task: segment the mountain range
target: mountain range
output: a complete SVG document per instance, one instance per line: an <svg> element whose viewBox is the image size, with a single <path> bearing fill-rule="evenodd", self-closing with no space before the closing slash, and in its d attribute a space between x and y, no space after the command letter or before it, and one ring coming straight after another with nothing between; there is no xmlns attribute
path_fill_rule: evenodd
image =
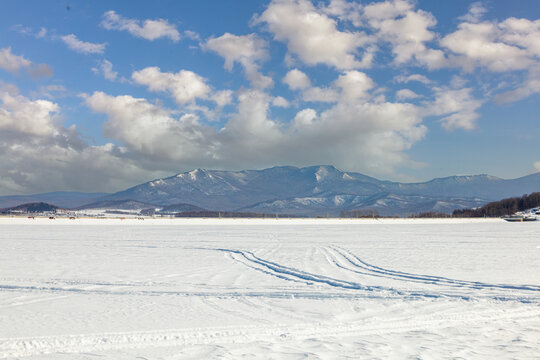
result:
<svg viewBox="0 0 540 360"><path fill-rule="evenodd" d="M455 209L478 207L488 202L507 197L518 196L540 190L540 173L509 180L487 175L453 176L420 183L403 183L379 180L359 173L342 171L330 165L302 167L283 166L260 170L227 171L198 169L169 177L150 181L113 194L92 194L63 192L22 196L0 197L0 207L13 206L15 200L24 198L26 202L35 201L46 201L62 207L83 208L114 206L140 207L149 206L189 209L199 208L217 211L236 211L257 213L302 215L306 216L327 215L336 216L342 211L365 209L376 210L382 215L404 215L426 211L451 212Z"/></svg>

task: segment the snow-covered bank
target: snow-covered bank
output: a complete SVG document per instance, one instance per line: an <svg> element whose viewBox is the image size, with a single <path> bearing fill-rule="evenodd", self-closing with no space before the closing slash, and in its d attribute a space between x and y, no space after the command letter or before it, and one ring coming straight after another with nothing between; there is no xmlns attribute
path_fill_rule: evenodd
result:
<svg viewBox="0 0 540 360"><path fill-rule="evenodd" d="M102 219L50 219L0 218L0 358L51 359L87 359L101 357L109 359L277 358L282 359L313 358L508 358L531 359L537 357L540 335L540 223L511 224L498 219L384 219L380 220L310 219L155 219L138 220Z"/></svg>
<svg viewBox="0 0 540 360"><path fill-rule="evenodd" d="M21 217L11 217L5 216L0 218L0 225L56 225L60 224L65 225L156 225L167 225L171 226L186 225L194 225L198 226L203 225L358 225L381 224L389 225L392 224L448 224L487 223L500 223L505 221L498 218L383 218L374 219L366 218L351 219L347 218L236 218L147 218L141 219L132 217L130 218L81 218L71 219L64 217L60 217L53 219L46 217L37 217L33 218Z"/></svg>

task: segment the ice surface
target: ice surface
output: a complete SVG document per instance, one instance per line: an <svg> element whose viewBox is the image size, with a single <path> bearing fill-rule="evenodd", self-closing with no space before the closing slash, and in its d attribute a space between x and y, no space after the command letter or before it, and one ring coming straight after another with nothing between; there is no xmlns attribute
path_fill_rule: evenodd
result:
<svg viewBox="0 0 540 360"><path fill-rule="evenodd" d="M312 359L426 359L463 358L500 359L505 358L538 359L540 344L540 223L508 223L501 220L445 220L207 219L125 220L103 219L1 219L0 231L0 358L49 359L196 359L205 358Z"/></svg>

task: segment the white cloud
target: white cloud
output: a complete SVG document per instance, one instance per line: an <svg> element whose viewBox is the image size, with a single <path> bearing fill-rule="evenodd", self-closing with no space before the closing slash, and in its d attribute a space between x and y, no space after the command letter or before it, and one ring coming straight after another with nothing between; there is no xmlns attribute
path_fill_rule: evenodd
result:
<svg viewBox="0 0 540 360"><path fill-rule="evenodd" d="M36 33L35 37L39 39L42 38L44 38L47 34L47 29L43 27L41 27L39 31Z"/></svg>
<svg viewBox="0 0 540 360"><path fill-rule="evenodd" d="M231 71L235 62L238 62L244 69L246 76L253 86L259 89L263 89L273 86L273 80L269 77L264 75L259 72L260 62L264 61L268 56L267 47L266 42L255 34L251 34L240 36L228 33L216 38L211 38L202 46L205 48L215 52L225 59L225 69Z"/></svg>
<svg viewBox="0 0 540 360"><path fill-rule="evenodd" d="M421 97L421 96L409 89L401 89L396 92L396 98L399 100L404 100L413 99Z"/></svg>
<svg viewBox="0 0 540 360"><path fill-rule="evenodd" d="M374 86L372 79L362 72L354 70L345 71L334 81L327 87L323 87L311 86L311 82L306 74L297 69L293 69L287 73L283 80L292 90L302 90L302 100L309 102L319 102L334 103L339 101L344 102L351 102L366 101L370 97L369 92Z"/></svg>
<svg viewBox="0 0 540 360"><path fill-rule="evenodd" d="M174 97L177 103L181 105L193 101L198 98L204 98L210 93L210 87L206 84L206 80L202 77L193 72L186 70L181 70L176 73L161 72L158 67L149 67L132 73L132 79L139 84L146 85L150 91L157 92L168 92Z"/></svg>
<svg viewBox="0 0 540 360"><path fill-rule="evenodd" d="M412 74L407 76L401 75L395 77L394 80L399 83L407 83L413 81L419 82L427 85L432 83L432 81L425 76L420 74Z"/></svg>
<svg viewBox="0 0 540 360"><path fill-rule="evenodd" d="M482 17L487 11L487 10L482 2L475 2L470 5L469 12L465 15L460 17L459 19L463 21L473 23L480 22L480 21Z"/></svg>
<svg viewBox="0 0 540 360"><path fill-rule="evenodd" d="M11 48L9 47L7 48L0 49L0 68L15 74L18 73L21 68L24 68L29 75L34 78L45 77L49 77L53 75L53 71L51 67L46 64L35 64L30 61L22 56L16 55L11 52Z"/></svg>
<svg viewBox="0 0 540 360"><path fill-rule="evenodd" d="M447 130L453 130L458 129L471 130L476 127L476 121L480 116L477 111L482 105L482 101L474 98L471 88L456 89L442 88L434 88L435 94L435 101L431 104L427 106L427 115L445 116L441 120L442 126Z"/></svg>
<svg viewBox="0 0 540 360"><path fill-rule="evenodd" d="M325 14L336 17L341 21L347 21L356 27L361 27L364 25L364 21L362 18L362 4L355 2L350 2L346 0L330 0L327 6L322 8Z"/></svg>
<svg viewBox="0 0 540 360"><path fill-rule="evenodd" d="M278 107L286 108L290 106L290 103L286 99L281 96L278 96L273 98L272 103L273 106Z"/></svg>
<svg viewBox="0 0 540 360"><path fill-rule="evenodd" d="M37 93L38 96L43 97L50 99L53 99L59 97L65 96L66 92L67 94L67 89L62 85L48 85L44 86L41 86L38 92Z"/></svg>
<svg viewBox="0 0 540 360"><path fill-rule="evenodd" d="M365 33L338 31L336 21L324 13L324 9L317 9L309 0L297 0L291 1L273 0L260 16L254 18L253 24L265 24L268 31L272 33L275 39L286 43L290 53L295 55L304 63L310 65L324 64L341 69L350 69L371 66L372 52L366 52L366 56L360 61L357 57L358 49L362 46L367 44L369 40Z"/></svg>
<svg viewBox="0 0 540 360"><path fill-rule="evenodd" d="M339 92L335 88L331 87L311 87L304 90L302 94L304 101L311 102L320 102L333 103L339 101Z"/></svg>
<svg viewBox="0 0 540 360"><path fill-rule="evenodd" d="M334 83L337 87L341 89L341 94L340 101L356 101L360 99L366 99L368 96L368 91L374 87L374 83L365 73L354 70L350 70L352 71L347 71L340 75Z"/></svg>
<svg viewBox="0 0 540 360"><path fill-rule="evenodd" d="M13 132L21 134L37 136L45 136L52 135L55 129L54 120L54 116L59 110L58 105L46 100L40 100L32 101L22 96L10 94L9 92L4 91L0 93L0 99L2 103L0 110L0 129L4 132Z"/></svg>
<svg viewBox="0 0 540 360"><path fill-rule="evenodd" d="M531 69L527 75L525 80L518 87L513 90L507 91L502 93L495 96L495 101L499 103L505 103L517 101L527 97L534 94L540 93L540 66Z"/></svg>
<svg viewBox="0 0 540 360"><path fill-rule="evenodd" d="M118 77L118 73L114 71L113 70L113 64L109 61L105 59L99 64L99 68L92 68L92 71L96 74L103 74L104 78L111 81L115 81Z"/></svg>
<svg viewBox="0 0 540 360"><path fill-rule="evenodd" d="M414 10L412 3L406 0L389 0L384 2L370 3L364 7L364 17L366 22L375 30L375 34L380 40L388 42L392 45L392 52L394 55L394 63L401 64L415 60L431 69L435 69L440 68L446 65L446 59L444 54L441 50L428 48L425 44L435 39L435 35L430 29L436 25L436 19L432 14L421 10Z"/></svg>
<svg viewBox="0 0 540 360"><path fill-rule="evenodd" d="M111 10L103 14L103 19L101 24L105 29L114 30L127 31L134 36L153 41L154 40L165 36L175 42L180 41L180 34L177 29L166 20L162 19L151 20L147 19L142 22L139 20L126 18Z"/></svg>
<svg viewBox="0 0 540 360"><path fill-rule="evenodd" d="M475 67L485 67L494 72L502 72L528 69L537 64L540 56L540 46L537 40L540 35L540 20L532 21L525 19L508 18L502 22L484 22L474 23L466 22L460 23L456 31L447 35L441 40L441 44L459 57L454 61L467 70L471 70Z"/></svg>
<svg viewBox="0 0 540 360"><path fill-rule="evenodd" d="M233 96L233 92L230 90L221 90L223 91L218 91L214 93L211 97L211 99L215 102L218 107L222 107L232 103Z"/></svg>
<svg viewBox="0 0 540 360"><path fill-rule="evenodd" d="M45 38L48 32L46 28L42 27L41 27L39 31L35 32L32 28L28 26L24 26L21 24L17 24L13 26L10 29L19 33L20 34L27 36L32 36L38 39Z"/></svg>
<svg viewBox="0 0 540 360"><path fill-rule="evenodd" d="M309 108L301 110L290 123L282 123L269 118L269 108L275 99L261 91L250 90L239 93L237 110L220 130L200 123L195 115L187 114L176 118L172 112L145 100L126 96L112 96L97 92L87 98L86 103L93 110L108 116L104 127L106 135L121 142L132 157L149 162L163 170L177 171L179 167L201 166L233 169L281 164L303 165L307 163L332 163L347 169L367 171L373 174L391 174L397 166L405 166L412 163L403 152L424 136L426 129L421 124L421 109L411 104L373 103L338 103L320 114Z"/></svg>
<svg viewBox="0 0 540 360"><path fill-rule="evenodd" d="M191 114L184 115L178 119L172 117L171 112L150 103L143 99L134 98L128 95L115 97L96 91L94 94L86 98L86 103L93 111L106 114L109 120L104 124L105 135L121 141L132 151L136 152L140 156L161 162L166 161L189 161L199 157L204 158L206 153L212 148L212 139L215 135L214 131L210 128L200 125L196 116Z"/></svg>
<svg viewBox="0 0 540 360"><path fill-rule="evenodd" d="M31 66L32 62L22 56L16 55L11 52L11 47L0 49L0 68L1 68L9 72L16 73L22 68L26 68Z"/></svg>
<svg viewBox="0 0 540 360"><path fill-rule="evenodd" d="M201 38L199 34L197 32L189 30L185 30L183 33L184 37L188 38L189 39L199 41Z"/></svg>
<svg viewBox="0 0 540 360"><path fill-rule="evenodd" d="M97 43L85 42L78 39L73 33L69 35L61 36L60 39L71 49L79 53L86 54L100 54L105 51L106 43Z"/></svg>
<svg viewBox="0 0 540 360"><path fill-rule="evenodd" d="M289 70L283 79L283 83L285 83L292 90L296 90L305 89L311 86L311 82L309 78L306 74L301 71L297 69Z"/></svg>
<svg viewBox="0 0 540 360"><path fill-rule="evenodd" d="M470 15L464 16L456 31L447 35L441 39L441 45L452 52L452 63L456 66L460 66L466 71L473 71L476 67L496 73L506 74L512 71L526 70L527 72L522 83L513 90L507 91L496 96L496 102L507 102L516 101L533 94L540 92L540 44L538 40L540 36L540 19L536 20L520 19L511 17L499 22L495 21L481 21L482 11L475 11L480 15Z"/></svg>
<svg viewBox="0 0 540 360"><path fill-rule="evenodd" d="M119 190L138 181L146 180L153 172L134 165L133 160L123 156L121 149L111 144L100 146L89 146L82 138L74 125L64 128L60 123L60 106L54 103L43 99L32 100L17 94L11 85L0 89L0 151L2 158L0 165L0 188L2 193L34 193L55 190L104 191Z"/></svg>
<svg viewBox="0 0 540 360"><path fill-rule="evenodd" d="M307 108L300 111L295 115L294 122L294 127L298 129L300 129L308 127L313 125L313 121L317 118L317 112L311 108Z"/></svg>
<svg viewBox="0 0 540 360"><path fill-rule="evenodd" d="M540 172L540 161L538 161L533 164L534 169L538 172Z"/></svg>

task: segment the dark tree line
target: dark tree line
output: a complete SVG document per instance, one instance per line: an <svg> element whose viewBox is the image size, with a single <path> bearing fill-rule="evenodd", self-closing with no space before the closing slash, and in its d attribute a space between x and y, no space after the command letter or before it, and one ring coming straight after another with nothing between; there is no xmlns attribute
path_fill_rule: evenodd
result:
<svg viewBox="0 0 540 360"><path fill-rule="evenodd" d="M340 217L343 218L378 218L380 217L379 213L377 209L373 210L369 209L362 209L364 210L359 210L341 211L340 213Z"/></svg>
<svg viewBox="0 0 540 360"><path fill-rule="evenodd" d="M499 217L513 214L519 211L529 210L528 209L540 207L540 192L536 192L529 195L524 195L521 197L509 198L494 202L489 203L479 208L473 209L468 209L454 210L452 217Z"/></svg>
<svg viewBox="0 0 540 360"><path fill-rule="evenodd" d="M424 213L414 214L410 215L409 218L449 218L453 216L451 215L446 213L434 212L422 212Z"/></svg>
<svg viewBox="0 0 540 360"><path fill-rule="evenodd" d="M207 218L278 218L278 214L253 213L247 212L211 211L188 211L186 212L180 212L175 214L175 217L182 217L189 218L193 217L200 218L200 217ZM296 217L292 215L283 215L281 216L286 218L290 217Z"/></svg>

